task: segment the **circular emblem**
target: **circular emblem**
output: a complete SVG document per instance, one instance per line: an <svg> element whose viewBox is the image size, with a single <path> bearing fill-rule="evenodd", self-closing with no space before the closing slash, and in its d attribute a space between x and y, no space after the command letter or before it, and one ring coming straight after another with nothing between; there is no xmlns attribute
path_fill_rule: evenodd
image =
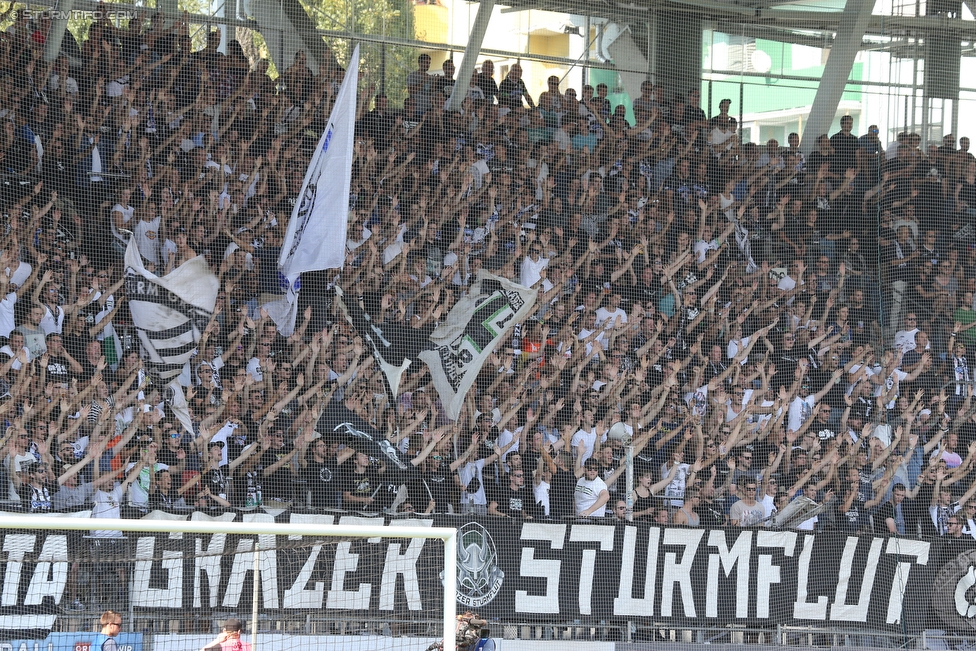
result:
<svg viewBox="0 0 976 651"><path fill-rule="evenodd" d="M479 608L489 603L498 595L504 579L504 574L497 564L498 552L495 543L487 530L477 522L470 522L460 527L458 539L457 580L457 602L467 607Z"/></svg>
<svg viewBox="0 0 976 651"><path fill-rule="evenodd" d="M976 630L976 550L971 550L960 554L945 564L937 575L932 585L932 607L947 627L954 629Z"/></svg>

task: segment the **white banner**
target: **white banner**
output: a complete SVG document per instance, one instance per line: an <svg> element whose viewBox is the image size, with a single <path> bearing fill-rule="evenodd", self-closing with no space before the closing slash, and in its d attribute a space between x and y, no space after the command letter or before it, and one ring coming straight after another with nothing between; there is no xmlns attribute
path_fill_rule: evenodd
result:
<svg viewBox="0 0 976 651"><path fill-rule="evenodd" d="M466 394L473 384L484 363L503 337L532 313L537 294L536 290L527 288L481 270L467 295L457 301L445 320L434 330L429 339L432 349L421 352L418 357L428 365L436 389L450 419L457 419Z"/></svg>

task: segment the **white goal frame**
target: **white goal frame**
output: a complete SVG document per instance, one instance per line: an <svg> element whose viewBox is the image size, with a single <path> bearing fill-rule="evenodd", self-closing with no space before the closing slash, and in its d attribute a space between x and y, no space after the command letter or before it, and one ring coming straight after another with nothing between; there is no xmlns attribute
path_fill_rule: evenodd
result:
<svg viewBox="0 0 976 651"><path fill-rule="evenodd" d="M442 623L443 651L455 651L457 560L457 529L441 527L294 523L173 520L113 519L17 514L1 514L0 529L18 529L56 531L112 530L120 532L229 534L248 535L296 535L310 537L405 538L438 539L444 542L443 570L443 599L444 609ZM252 646L257 650L257 627L252 625ZM259 557L255 553L255 565Z"/></svg>

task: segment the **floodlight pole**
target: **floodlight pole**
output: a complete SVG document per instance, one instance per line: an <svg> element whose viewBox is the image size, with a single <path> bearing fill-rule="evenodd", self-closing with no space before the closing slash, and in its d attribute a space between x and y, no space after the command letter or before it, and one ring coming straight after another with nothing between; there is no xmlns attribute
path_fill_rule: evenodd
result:
<svg viewBox="0 0 976 651"><path fill-rule="evenodd" d="M74 5L74 0L62 0L54 2L54 8L61 12L59 16L54 20L49 22L51 23L46 37L43 57L45 61L50 62L55 61L59 56L67 25L68 20L66 16L68 12L72 12ZM59 80L59 83L63 85L66 80Z"/></svg>

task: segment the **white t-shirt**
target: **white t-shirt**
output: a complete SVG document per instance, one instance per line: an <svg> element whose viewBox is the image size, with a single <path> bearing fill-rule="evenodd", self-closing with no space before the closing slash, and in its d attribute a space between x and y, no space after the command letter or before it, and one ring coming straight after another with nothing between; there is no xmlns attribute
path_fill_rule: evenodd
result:
<svg viewBox="0 0 976 651"><path fill-rule="evenodd" d="M903 353L906 353L916 348L915 336L919 329L917 328L907 330L901 330L897 332L894 337L893 343L895 347L900 348Z"/></svg>
<svg viewBox="0 0 976 651"><path fill-rule="evenodd" d="M595 337L595 341L598 341L604 350L607 350L608 343L606 338L605 331L600 331L600 334ZM577 337L579 341L583 341L592 334L595 330L581 329ZM592 353L593 343L592 341L586 344L586 354L589 355Z"/></svg>
<svg viewBox="0 0 976 651"><path fill-rule="evenodd" d="M149 262L156 265L160 264L160 259L159 252L161 243L159 237L159 231L161 223L161 217L157 216L149 221L141 219L136 222L132 228L137 247L141 255Z"/></svg>
<svg viewBox="0 0 976 651"><path fill-rule="evenodd" d="M17 297L16 293L12 292L6 295L0 302L0 336L8 337L16 326L14 307L17 301Z"/></svg>
<svg viewBox="0 0 976 651"><path fill-rule="evenodd" d="M544 481L540 481L539 484L533 487L534 498L537 504L541 506L544 516L549 516L549 496L550 484Z"/></svg>
<svg viewBox="0 0 976 651"><path fill-rule="evenodd" d="M117 230L114 215L117 212L122 214L122 224L127 226L133 218L135 209L133 206L117 203L113 206L112 211L111 230L114 236L121 241L125 242L126 238Z"/></svg>
<svg viewBox="0 0 976 651"><path fill-rule="evenodd" d="M15 357L16 353L11 348L8 344L0 348L0 352L10 357ZM11 365L11 369L18 370L23 366L19 360L15 360ZM28 362L31 360L30 350L25 347L21 349L26 353Z"/></svg>
<svg viewBox="0 0 976 651"><path fill-rule="evenodd" d="M788 431L797 431L812 414L812 410L815 405L814 395L810 395L805 398L797 397L791 402L788 413Z"/></svg>
<svg viewBox="0 0 976 651"><path fill-rule="evenodd" d="M526 256L523 260L521 265L520 284L526 287L530 287L540 280L541 276L541 271L547 267L549 263L549 259L540 256L539 261L533 261L530 256Z"/></svg>
<svg viewBox="0 0 976 651"><path fill-rule="evenodd" d="M121 519L121 504L124 497L121 484L117 482L112 491L96 490L91 499L93 504L91 518ZM123 538L123 532L115 530L92 530L90 536L100 538Z"/></svg>
<svg viewBox="0 0 976 651"><path fill-rule="evenodd" d="M776 288L784 292L788 292L796 288L797 285L796 280L787 275L782 277L779 281ZM787 304L791 304L795 297L791 297L787 302Z"/></svg>
<svg viewBox="0 0 976 651"><path fill-rule="evenodd" d="M664 496L670 500L671 505L679 507L683 505L683 499L690 467L688 463L680 463L672 481L665 487ZM661 466L661 476L665 477L671 472L666 463Z"/></svg>
<svg viewBox="0 0 976 651"><path fill-rule="evenodd" d="M472 163L470 170L472 174L474 189L479 190L482 188L485 177L491 172L486 161L482 159L478 159Z"/></svg>
<svg viewBox="0 0 976 651"><path fill-rule="evenodd" d="M719 246L717 240L706 241L704 240L698 240L693 246L693 250L696 256L696 262L699 264L703 263L708 255L709 251L718 250Z"/></svg>
<svg viewBox="0 0 976 651"><path fill-rule="evenodd" d="M745 350L748 346L751 340L751 336L746 336L741 339L730 339L727 345L727 355L730 360L734 358L739 353L740 349ZM743 366L747 364L748 360L748 355L739 364Z"/></svg>
<svg viewBox="0 0 976 651"><path fill-rule="evenodd" d="M597 432L595 426L589 431L582 429L578 430L571 439L572 451L574 455L581 441L584 446L582 457L579 461L580 467L593 455L597 439ZM608 439L605 433L600 440L601 443Z"/></svg>
<svg viewBox="0 0 976 651"><path fill-rule="evenodd" d="M251 375L255 382L263 382L263 374L260 365L260 360L254 356L248 361L246 369L249 374Z"/></svg>
<svg viewBox="0 0 976 651"><path fill-rule="evenodd" d="M575 491L575 496L576 512L578 516L590 508L598 501L600 494L604 491L609 492L603 479L598 476L591 481L584 476L578 479ZM604 505L586 517L604 517L606 514L606 502Z"/></svg>
<svg viewBox="0 0 976 651"><path fill-rule="evenodd" d="M596 311L596 327L606 326L608 328L614 326L619 317L619 324L627 324L627 313L619 307L612 311L600 306Z"/></svg>
<svg viewBox="0 0 976 651"><path fill-rule="evenodd" d="M463 465L458 469L458 473L462 486L468 486L473 479L477 479L479 485L477 491L473 492L462 491L461 496L461 504L487 505L487 500L483 477L483 471L485 463L485 459L478 459Z"/></svg>
<svg viewBox="0 0 976 651"><path fill-rule="evenodd" d="M64 309L59 306L55 305L56 313L52 312L48 306L44 305L45 313L39 325L46 335L54 333L61 334L65 315Z"/></svg>
<svg viewBox="0 0 976 651"><path fill-rule="evenodd" d="M499 435L495 444L500 448L507 446L514 439L515 441L514 445L506 450L505 454L501 458L504 463L508 455L514 452L518 452L520 443L520 436L522 431L522 427L519 427L512 431L506 428Z"/></svg>

